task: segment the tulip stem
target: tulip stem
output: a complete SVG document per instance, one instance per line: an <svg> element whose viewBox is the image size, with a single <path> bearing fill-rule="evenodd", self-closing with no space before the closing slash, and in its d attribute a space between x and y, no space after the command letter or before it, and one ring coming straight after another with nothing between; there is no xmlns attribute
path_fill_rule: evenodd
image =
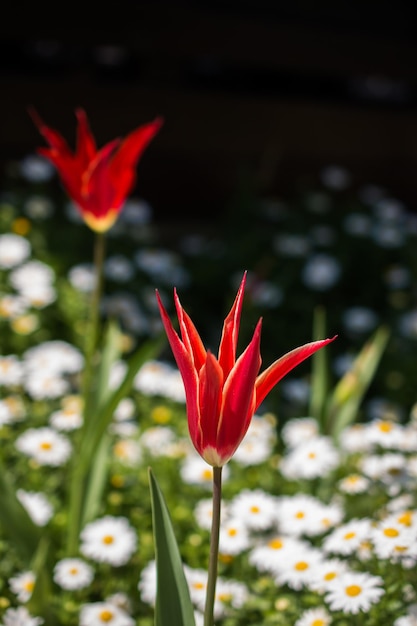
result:
<svg viewBox="0 0 417 626"><path fill-rule="evenodd" d="M222 474L222 467L213 467L213 478L212 521L209 561L206 600L204 616L204 626L213 626L214 622L214 607L218 565L219 543L221 508Z"/></svg>
<svg viewBox="0 0 417 626"><path fill-rule="evenodd" d="M86 351L86 360L84 378L84 389L85 415L88 415L88 402L91 395L91 384L92 373L94 369L94 353L96 349L99 332L100 304L103 288L103 274L105 251L105 234L100 232L95 232L94 254L94 270L95 278L94 289L91 296L90 317L90 328L87 334Z"/></svg>

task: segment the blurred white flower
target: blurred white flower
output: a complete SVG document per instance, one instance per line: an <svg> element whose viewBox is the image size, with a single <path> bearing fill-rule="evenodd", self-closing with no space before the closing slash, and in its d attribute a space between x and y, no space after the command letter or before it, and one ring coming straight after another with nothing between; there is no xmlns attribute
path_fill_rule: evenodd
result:
<svg viewBox="0 0 417 626"><path fill-rule="evenodd" d="M28 513L34 523L39 526L45 526L53 516L53 507L45 495L40 492L26 491L22 489L18 489L16 493L17 497Z"/></svg>
<svg viewBox="0 0 417 626"><path fill-rule="evenodd" d="M54 582L63 589L68 590L76 590L83 589L91 583L94 577L94 572L91 566L81 559L77 558L64 558L56 563L53 573Z"/></svg>
<svg viewBox="0 0 417 626"><path fill-rule="evenodd" d="M127 518L107 515L86 525L80 534L81 542L80 550L83 555L95 561L99 562L108 563L114 566L121 566L127 563L135 551L137 544L136 532L130 524Z"/></svg>
<svg viewBox="0 0 417 626"><path fill-rule="evenodd" d="M15 445L18 450L35 461L40 465L55 466L59 466L65 463L68 459L71 453L71 445L69 441L66 437L47 427L31 428L23 432L16 440Z"/></svg>
<svg viewBox="0 0 417 626"><path fill-rule="evenodd" d="M320 175L322 183L327 187L334 190L340 191L346 189L351 183L351 176L347 169L340 166L334 165L329 165L322 170Z"/></svg>
<svg viewBox="0 0 417 626"><path fill-rule="evenodd" d="M28 240L16 234L7 233L7 234L0 235L0 269L6 270L14 268L24 262L31 254L31 246Z"/></svg>
<svg viewBox="0 0 417 626"><path fill-rule="evenodd" d="M341 275L342 271L341 265L337 259L329 255L322 253L311 256L302 270L302 279L305 285L313 290L322 291L326 291L335 285L338 281Z"/></svg>
<svg viewBox="0 0 417 626"><path fill-rule="evenodd" d="M37 183L47 182L47 181L51 180L55 172L53 165L45 158L34 154L33 155L29 155L23 158L20 163L20 172L23 178L30 182Z"/></svg>
<svg viewBox="0 0 417 626"><path fill-rule="evenodd" d="M3 615L3 626L39 626L44 623L43 619L39 617L33 617L28 611L25 607L21 606L15 609L13 608L8 608Z"/></svg>
<svg viewBox="0 0 417 626"><path fill-rule="evenodd" d="M94 267L92 264L87 263L84 263L73 266L69 271L68 274L68 279L72 286L76 289L84 293L91 293L95 287L96 281L96 277Z"/></svg>
<svg viewBox="0 0 417 626"><path fill-rule="evenodd" d="M135 626L135 620L124 611L113 604L109 602L96 602L83 605L80 611L79 626L99 626L111 624L111 626Z"/></svg>
<svg viewBox="0 0 417 626"><path fill-rule="evenodd" d="M29 571L25 571L9 579L9 585L12 592L16 595L18 600L23 603L28 601L31 596L35 586L35 576L33 572Z"/></svg>

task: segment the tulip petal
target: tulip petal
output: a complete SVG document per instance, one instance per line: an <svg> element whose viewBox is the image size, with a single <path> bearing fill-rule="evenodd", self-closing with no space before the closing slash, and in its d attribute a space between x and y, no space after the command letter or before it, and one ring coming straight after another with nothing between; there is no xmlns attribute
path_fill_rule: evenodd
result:
<svg viewBox="0 0 417 626"><path fill-rule="evenodd" d="M68 157L73 157L72 153L69 148L67 143L60 133L52 128L47 126L34 108L30 106L29 110L29 114L37 127L40 133L44 138L53 150L64 154Z"/></svg>
<svg viewBox="0 0 417 626"><path fill-rule="evenodd" d="M156 291L157 300L162 320L170 345L183 380L185 390L187 410L188 422L191 439L195 441L198 435L199 412L198 407L198 380L191 353L189 353L173 327L169 317L161 301L158 291Z"/></svg>
<svg viewBox="0 0 417 626"><path fill-rule="evenodd" d="M226 379L235 364L236 358L236 352L242 307L243 301L244 289L246 281L246 273L245 271L239 289L232 307L224 322L222 335L219 348L219 362L223 370Z"/></svg>
<svg viewBox="0 0 417 626"><path fill-rule="evenodd" d="M256 381L256 405L255 410L257 409L270 391L282 378L299 364L318 350L332 342L337 337L335 336L332 338L308 343L287 353L268 367L263 373L259 375Z"/></svg>
<svg viewBox="0 0 417 626"><path fill-rule="evenodd" d="M82 109L76 109L76 115L78 123L77 134L77 143L76 156L81 168L86 169L88 165L94 158L96 154L96 145L94 137L91 132L87 117L85 111Z"/></svg>
<svg viewBox="0 0 417 626"><path fill-rule="evenodd" d="M152 122L141 126L127 135L121 143L119 148L112 158L110 169L110 175L117 192L117 196L116 201L121 204L131 190L136 180L136 166L139 159L150 142L162 126L163 122L163 118L157 118Z"/></svg>
<svg viewBox="0 0 417 626"><path fill-rule="evenodd" d="M206 351L199 334L191 319L182 307L178 296L176 290L174 290L174 299L180 326L181 337L188 352L192 355L196 371L199 372L202 366L205 364L207 355Z"/></svg>
<svg viewBox="0 0 417 626"><path fill-rule="evenodd" d="M199 408L200 412L199 445L197 449L201 452L207 447L217 448L217 430L222 401L223 373L219 364L211 352L207 352L207 356L205 364L201 368L199 376Z"/></svg>
<svg viewBox="0 0 417 626"><path fill-rule="evenodd" d="M261 365L260 346L261 325L263 321L259 320L250 343L246 349L236 362L225 383L223 390L223 402L220 421L218 426L217 445L220 452L228 450L229 458L237 448L247 431L254 411L255 401L255 381Z"/></svg>

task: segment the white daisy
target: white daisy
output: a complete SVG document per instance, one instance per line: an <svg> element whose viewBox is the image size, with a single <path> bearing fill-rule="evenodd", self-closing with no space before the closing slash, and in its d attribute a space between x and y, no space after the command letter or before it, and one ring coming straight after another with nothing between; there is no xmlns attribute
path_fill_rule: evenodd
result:
<svg viewBox="0 0 417 626"><path fill-rule="evenodd" d="M35 617L31 616L26 608L21 606L15 609L14 608L10 608L6 610L3 616L3 622L4 626L39 626L44 623L43 619L39 617Z"/></svg>
<svg viewBox="0 0 417 626"><path fill-rule="evenodd" d="M0 269L4 270L8 270L19 265L29 257L31 253L31 246L28 240L19 235L7 233L7 234L0 235Z"/></svg>
<svg viewBox="0 0 417 626"><path fill-rule="evenodd" d="M16 595L18 600L23 603L28 601L31 596L35 586L35 576L33 572L29 571L25 571L9 579L9 585L12 592Z"/></svg>
<svg viewBox="0 0 417 626"><path fill-rule="evenodd" d="M354 553L359 548L362 543L367 541L370 535L371 521L365 518L363 519L353 519L335 529L328 535L324 538L322 546L325 552L346 555Z"/></svg>
<svg viewBox="0 0 417 626"><path fill-rule="evenodd" d="M73 408L68 408L62 409L55 411L50 415L49 422L51 426L57 430L64 431L72 431L77 429L81 427L83 423L83 418L82 413L78 407Z"/></svg>
<svg viewBox="0 0 417 626"><path fill-rule="evenodd" d="M11 320L17 319L25 315L28 311L28 303L22 296L13 294L3 294L0 298L0 318Z"/></svg>
<svg viewBox="0 0 417 626"><path fill-rule="evenodd" d="M246 526L241 518L229 518L221 526L219 540L219 553L225 555L234 555L239 554L244 551L249 547L250 543L248 532Z"/></svg>
<svg viewBox="0 0 417 626"><path fill-rule="evenodd" d="M157 577L156 564L155 560L152 560L145 566L141 572L140 577L138 584L138 588L142 602L150 605L155 607L156 597Z"/></svg>
<svg viewBox="0 0 417 626"><path fill-rule="evenodd" d="M114 444L113 449L113 453L116 459L121 463L127 466L135 467L135 466L139 465L142 460L143 456L141 447L136 440L127 438L125 439L121 439Z"/></svg>
<svg viewBox="0 0 417 626"><path fill-rule="evenodd" d="M115 566L121 566L128 562L136 549L137 541L136 532L130 525L127 518L107 516L87 524L81 532L81 545L80 550L83 555L95 561L109 563Z"/></svg>
<svg viewBox="0 0 417 626"><path fill-rule="evenodd" d="M71 374L78 373L82 369L84 362L84 358L81 352L77 348L66 342L59 340L52 340L29 349L24 353L23 358L26 371L31 372L35 372L41 370L47 370L52 374L58 376L66 373Z"/></svg>
<svg viewBox="0 0 417 626"><path fill-rule="evenodd" d="M316 291L326 291L335 285L338 281L340 277L342 269L339 260L334 257L324 253L315 253L308 258L302 272L302 280L307 287Z"/></svg>
<svg viewBox="0 0 417 626"><path fill-rule="evenodd" d="M6 424L10 424L21 421L26 417L26 411L25 406L20 396L10 395L0 400L0 426Z"/></svg>
<svg viewBox="0 0 417 626"><path fill-rule="evenodd" d="M0 386L6 386L10 387L19 385L21 383L23 376L23 369L22 365L20 361L16 355L0 356Z"/></svg>
<svg viewBox="0 0 417 626"><path fill-rule="evenodd" d="M291 588L297 591L311 584L313 572L317 569L323 558L321 552L317 549L311 547L289 551L285 555L285 559L276 563L274 574L274 579L278 585L287 585Z"/></svg>
<svg viewBox="0 0 417 626"><path fill-rule="evenodd" d="M341 491L348 494L355 494L362 493L366 492L369 487L370 483L369 479L356 473L353 473L346 476L338 482L338 486Z"/></svg>
<svg viewBox="0 0 417 626"><path fill-rule="evenodd" d="M133 418L136 410L135 402L132 398L126 397L121 400L116 408L114 415L114 419L119 422L127 421Z"/></svg>
<svg viewBox="0 0 417 626"><path fill-rule="evenodd" d="M213 480L213 470L212 466L208 465L203 459L192 452L192 453L185 458L182 463L180 469L181 478L185 483L199 485L206 488L211 488ZM229 469L227 465L225 465L222 471L223 481L226 480L229 474Z"/></svg>
<svg viewBox="0 0 417 626"><path fill-rule="evenodd" d="M359 423L357 423L343 429L340 437L340 441L342 449L352 454L362 452L367 452L371 449L371 445L366 436L366 425Z"/></svg>
<svg viewBox="0 0 417 626"><path fill-rule="evenodd" d="M351 572L343 575L333 581L325 595L325 600L329 607L333 611L342 611L346 614L356 614L360 611L368 612L372 605L378 602L385 592L382 587L383 581L381 577L377 576L373 576L364 572Z"/></svg>
<svg viewBox="0 0 417 626"><path fill-rule="evenodd" d="M249 555L249 561L259 572L268 572L273 573L277 571L281 562L286 559L287 554L298 551L307 550L311 547L307 542L286 536L276 535L269 538L268 540L252 549Z"/></svg>
<svg viewBox="0 0 417 626"><path fill-rule="evenodd" d="M282 429L281 434L283 440L287 447L293 448L309 440L313 437L316 437L319 433L317 420L311 417L300 418L292 419L285 423Z"/></svg>
<svg viewBox="0 0 417 626"><path fill-rule="evenodd" d="M294 626L329 626L332 619L330 615L324 607L318 607L306 610L295 623Z"/></svg>
<svg viewBox="0 0 417 626"><path fill-rule="evenodd" d="M231 501L229 507L230 515L236 519L240 519L247 528L253 530L265 530L271 528L276 520L276 510L277 502L275 497L259 489L255 490L243 490Z"/></svg>
<svg viewBox="0 0 417 626"><path fill-rule="evenodd" d="M340 559L335 558L333 559L323 559L318 565L313 568L311 575L311 581L310 588L321 594L325 592L331 582L348 571L348 566L346 562Z"/></svg>
<svg viewBox="0 0 417 626"><path fill-rule="evenodd" d="M217 582L216 589L214 609L214 614L217 619L227 615L229 607L237 609L241 608L247 600L249 595L246 585L241 582L233 580L225 580L219 577ZM200 606L201 610L205 607Z"/></svg>
<svg viewBox="0 0 417 626"><path fill-rule="evenodd" d="M19 500L28 513L34 523L39 526L45 526L51 518L53 514L53 508L46 496L42 493L38 492L27 492L22 489L18 489L16 494Z"/></svg>
<svg viewBox="0 0 417 626"><path fill-rule="evenodd" d="M316 528L323 516L322 502L311 496L306 494L300 494L293 496L285 496L277 499L277 515L278 525L281 532L294 536L300 536L311 532L312 527Z"/></svg>
<svg viewBox="0 0 417 626"><path fill-rule="evenodd" d="M135 626L135 620L124 611L113 604L109 602L97 602L87 604L81 607L79 623L79 626L101 626L104 624L114 626Z"/></svg>
<svg viewBox="0 0 417 626"><path fill-rule="evenodd" d="M92 567L82 560L78 558L66 558L57 562L54 568L53 577L55 583L65 590L76 590L85 588L93 581L94 573Z"/></svg>
<svg viewBox="0 0 417 626"><path fill-rule="evenodd" d="M32 371L27 373L24 383L25 390L34 400L51 399L58 398L67 393L70 389L68 381L63 378L57 373L53 373L47 370L39 370L37 371Z"/></svg>
<svg viewBox="0 0 417 626"><path fill-rule="evenodd" d="M404 438L402 426L390 420L384 419L378 419L369 423L366 428L366 436L371 445L376 446L381 446L382 448L397 449L401 447Z"/></svg>
<svg viewBox="0 0 417 626"><path fill-rule="evenodd" d="M36 428L32 428L25 431L17 438L15 444L17 449L21 452L37 462L40 465L59 466L65 463L68 459L71 453L71 445L69 441L66 437L47 427Z"/></svg>
<svg viewBox="0 0 417 626"><path fill-rule="evenodd" d="M72 286L76 289L83 293L91 293L95 286L96 280L94 266L91 264L86 263L82 263L72 267L68 273L68 279Z"/></svg>
<svg viewBox="0 0 417 626"><path fill-rule="evenodd" d="M279 468L282 474L289 479L312 479L322 477L326 475L338 466L339 462L339 453L328 437L321 436L317 436L303 443L301 443L282 458Z"/></svg>
<svg viewBox="0 0 417 626"><path fill-rule="evenodd" d="M410 557L417 558L417 529L400 523L397 515L392 515L387 518L372 528L370 532L370 538L373 544L374 550L378 558L383 559L389 559L395 561Z"/></svg>

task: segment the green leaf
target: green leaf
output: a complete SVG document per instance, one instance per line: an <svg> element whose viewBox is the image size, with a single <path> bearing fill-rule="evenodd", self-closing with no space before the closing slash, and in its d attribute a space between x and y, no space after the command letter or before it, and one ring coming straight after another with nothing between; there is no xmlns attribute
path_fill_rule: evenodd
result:
<svg viewBox="0 0 417 626"><path fill-rule="evenodd" d="M171 520L164 498L151 469L149 469L149 476L151 495L153 525L156 559L157 577L157 594L155 612L155 626L195 626L194 612L189 593L187 582L184 573L182 563Z"/></svg>
<svg viewBox="0 0 417 626"><path fill-rule="evenodd" d="M28 603L28 609L34 615L40 615L44 620L45 626L56 626L56 622L51 603L52 595L52 583L51 574L53 565L48 561L50 542L48 537L44 536L40 541L38 547L29 569L35 574L35 586Z"/></svg>
<svg viewBox="0 0 417 626"><path fill-rule="evenodd" d="M16 493L15 487L10 476L6 471L4 467L0 463L0 524L13 543L14 547L19 554L25 564L28 566L36 550L41 537L41 531L39 527L34 524L27 512L18 499Z"/></svg>
<svg viewBox="0 0 417 626"><path fill-rule="evenodd" d="M329 401L327 416L326 430L337 442L341 433L344 428L355 421L361 403L373 379L389 338L388 328L380 327L363 347L354 362L352 367L342 378L336 386Z"/></svg>
<svg viewBox="0 0 417 626"><path fill-rule="evenodd" d="M311 395L310 400L309 415L316 419L322 432L324 431L325 408L328 395L328 389L329 385L328 376L328 350L319 350L311 356L312 362ZM316 341L322 339L326 336L326 315L324 310L320 307L315 310L313 329L313 340Z"/></svg>

